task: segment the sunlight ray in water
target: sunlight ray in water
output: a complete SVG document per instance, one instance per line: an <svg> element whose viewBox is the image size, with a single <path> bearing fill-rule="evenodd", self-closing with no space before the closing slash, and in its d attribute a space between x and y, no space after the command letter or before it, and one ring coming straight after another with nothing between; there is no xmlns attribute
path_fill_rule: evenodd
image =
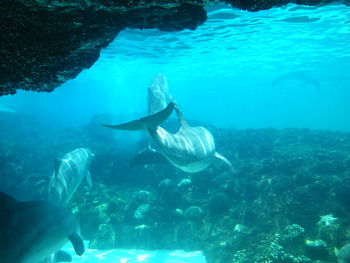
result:
<svg viewBox="0 0 350 263"><path fill-rule="evenodd" d="M73 256L73 262L76 263L206 263L205 257L201 251L194 251L172 250L146 250L124 249L101 250L93 249L88 249L83 256ZM74 250L70 244L68 244L62 249L74 255ZM88 246L88 243L85 244Z"/></svg>

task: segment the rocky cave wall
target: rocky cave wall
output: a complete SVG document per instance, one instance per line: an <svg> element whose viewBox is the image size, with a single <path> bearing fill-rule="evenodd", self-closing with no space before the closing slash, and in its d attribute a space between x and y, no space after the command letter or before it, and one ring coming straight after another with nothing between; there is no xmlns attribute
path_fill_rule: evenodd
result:
<svg viewBox="0 0 350 263"><path fill-rule="evenodd" d="M205 4L213 4L221 1L182 0L155 0L149 1L121 0L1 0L0 6L0 95L14 94L19 89L38 91L52 91L66 81L75 77L84 69L92 66L99 57L101 49L107 46L117 35L122 29L129 28L147 29L154 28L166 31L177 31L185 29L194 30L206 20L206 12L204 8ZM334 2L330 0L239 0L235 1L223 0L234 7L251 11L256 11L290 3L314 5ZM348 4L350 0L343 0Z"/></svg>

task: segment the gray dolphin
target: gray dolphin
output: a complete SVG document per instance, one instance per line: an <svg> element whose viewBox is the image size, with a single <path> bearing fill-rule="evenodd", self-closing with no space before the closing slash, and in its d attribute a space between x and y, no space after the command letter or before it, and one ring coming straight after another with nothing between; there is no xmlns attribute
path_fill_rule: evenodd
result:
<svg viewBox="0 0 350 263"><path fill-rule="evenodd" d="M302 85L312 87L317 91L320 91L320 85L319 81L313 78L305 72L301 71L294 71L296 72L291 72L285 73L276 78L271 84L272 88L276 88L277 87L283 83L287 82L294 81L301 84Z"/></svg>
<svg viewBox="0 0 350 263"><path fill-rule="evenodd" d="M167 82L167 78L162 74L157 74L152 81L152 82L148 89L148 96L147 100L148 104L148 115L151 115L161 111L167 107L167 106L170 102L174 102L174 100L171 94L170 94Z"/></svg>
<svg viewBox="0 0 350 263"><path fill-rule="evenodd" d="M68 202L75 192L81 183L85 176L87 183L90 188L92 187L92 182L91 175L89 171L89 166L92 159L94 155L89 148L78 148L66 154L61 158L56 160L55 165L55 169L53 175L49 184L48 199L49 201L64 205Z"/></svg>
<svg viewBox="0 0 350 263"><path fill-rule="evenodd" d="M215 151L215 142L211 133L205 128L201 126L192 127L187 123L178 107L171 101L165 109L159 112L134 121L118 125L102 125L106 127L119 130L138 130L147 129L163 156L172 164L185 172L190 173L198 172L208 167L215 157L225 162L230 168L233 165L223 156ZM163 122L170 116L175 108L181 128L174 134L168 132L158 125Z"/></svg>
<svg viewBox="0 0 350 263"><path fill-rule="evenodd" d="M84 245L82 240L76 232L77 223L74 215L67 209L59 205L44 201L19 201L4 193L0 192L0 263L35 263L39 262L61 248L64 244L70 240L77 254L81 256L84 252Z"/></svg>
<svg viewBox="0 0 350 263"><path fill-rule="evenodd" d="M153 79L148 89L147 106L148 104L148 115L152 115L165 109L170 102L174 102L173 98L169 91L167 80L164 74L157 74ZM166 158L155 149L151 138L149 138L147 146L136 154L133 158L130 163L130 167L138 165L142 165L150 163L163 163L167 162Z"/></svg>

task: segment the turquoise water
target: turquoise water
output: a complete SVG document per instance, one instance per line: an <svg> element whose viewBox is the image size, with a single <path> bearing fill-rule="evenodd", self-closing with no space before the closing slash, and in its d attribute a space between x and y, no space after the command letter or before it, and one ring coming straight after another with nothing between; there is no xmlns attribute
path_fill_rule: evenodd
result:
<svg viewBox="0 0 350 263"><path fill-rule="evenodd" d="M83 183L67 206L80 218L82 236L92 244L82 258L75 255L68 243L65 248L72 253L75 262L175 262L179 263L230 262L239 263L336 262L339 250L349 242L350 212L350 104L350 6L335 4L321 7L312 7L292 5L252 13L225 6L208 6L208 20L195 31L161 32L154 30L126 30L120 33L111 45L102 51L100 58L92 67L50 93L39 93L19 91L17 95L0 97L0 189L22 200L33 199L46 200L50 180L54 170L54 160L77 148L89 147L95 155L90 167L94 186L89 190ZM190 124L202 123L215 137L217 151L223 154L233 165L232 170L216 160L205 170L192 174L185 173L168 163L129 167L130 162L138 151L148 144L146 133L119 132L101 127L102 123L119 123L143 116L147 110L147 89L153 78L159 72L168 77L169 88ZM317 247L313 244L327 244Z"/></svg>
<svg viewBox="0 0 350 263"><path fill-rule="evenodd" d="M208 21L195 31L186 30L179 32L160 32L156 30L126 30L120 33L111 45L102 51L100 59L89 69L81 73L77 78L66 83L54 92L47 94L20 92L15 96L0 98L0 103L7 104L20 111L31 112L48 125L59 126L78 126L88 121L90 117L97 113L110 113L120 115L123 120L145 114L147 88L155 74L161 72L168 77L170 90L174 95L187 117L211 123L221 127L251 128L284 127L327 129L350 131L350 123L346 120L350 114L350 108L348 104L350 83L350 40L350 7L338 4L321 7L312 7L291 5L252 13L223 6L208 6ZM297 79L287 79L274 88L270 85L280 76L295 72L301 72L319 83L319 90Z"/></svg>

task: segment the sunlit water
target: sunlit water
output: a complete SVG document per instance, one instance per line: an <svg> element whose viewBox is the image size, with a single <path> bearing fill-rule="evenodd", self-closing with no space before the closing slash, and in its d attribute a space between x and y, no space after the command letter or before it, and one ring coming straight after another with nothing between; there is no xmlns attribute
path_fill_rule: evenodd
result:
<svg viewBox="0 0 350 263"><path fill-rule="evenodd" d="M167 251L169 250L155 250L151 251L143 250L138 250L130 249L132 250L120 249L104 250L88 249L83 256L75 256L74 250L69 243L62 249L69 253L73 256L73 262L78 263L82 262L85 263L137 263L141 262L146 263L206 263L206 259L202 252L198 251L194 251L188 252L181 250Z"/></svg>
<svg viewBox="0 0 350 263"><path fill-rule="evenodd" d="M170 89L187 117L204 121L223 127L254 128L270 127L281 128L287 127L344 130L350 130L349 114L350 80L350 7L338 4L321 7L311 7L291 5L258 12L249 12L233 9L227 6L208 7L208 21L195 31L185 30L178 32L161 32L157 30L126 30L120 33L113 43L101 53L101 57L92 68L83 72L74 80L68 82L54 92L47 94L21 92L17 95L0 99L1 103L19 112L31 112L49 125L64 126L80 125L88 121L91 116L100 113L109 113L121 115L120 119L128 119L145 114L147 88L155 74L162 72L168 77ZM297 71L305 73L320 84L320 89L316 89L298 80L285 81L273 88L270 83L283 74Z"/></svg>

